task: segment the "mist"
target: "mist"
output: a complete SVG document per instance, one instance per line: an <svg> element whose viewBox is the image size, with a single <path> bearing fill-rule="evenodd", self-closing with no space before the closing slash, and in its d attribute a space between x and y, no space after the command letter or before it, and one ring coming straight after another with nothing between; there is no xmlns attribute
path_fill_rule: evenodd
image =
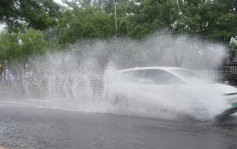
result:
<svg viewBox="0 0 237 149"><path fill-rule="evenodd" d="M199 39L186 36L174 36L169 33L163 32L157 32L142 40L120 39L116 41L112 40L85 40L69 46L61 51L48 52L46 55L30 58L24 73L22 74L21 81L17 80L20 77L12 78L12 86L20 86L21 94L26 100L17 100L33 106L43 108L55 108L85 112L94 112L111 113L127 115L149 116L160 117L176 117L173 115L185 115L190 113L190 107L194 105L184 98L182 103L176 102L176 107L163 106L175 101L173 97L166 99L156 99L156 95L151 92L140 92L137 96L136 100L131 100L123 102L114 102L112 96L105 96L107 92L114 91L111 85L116 80L114 77L117 70L134 67L157 66L169 66L189 68L193 70L211 70L222 64L223 59L227 56L226 51L226 47L220 44L201 41ZM127 94L136 94L138 91L133 84L125 89L130 92ZM222 111L221 102L216 102L217 109L212 110L212 117L220 108ZM12 62L11 66L21 70L24 68ZM202 97L202 104L208 105L211 102ZM12 100L19 99L20 95L7 97ZM194 94L196 90L189 90L190 94ZM212 97L216 99L221 97ZM211 108L206 105L205 108Z"/></svg>

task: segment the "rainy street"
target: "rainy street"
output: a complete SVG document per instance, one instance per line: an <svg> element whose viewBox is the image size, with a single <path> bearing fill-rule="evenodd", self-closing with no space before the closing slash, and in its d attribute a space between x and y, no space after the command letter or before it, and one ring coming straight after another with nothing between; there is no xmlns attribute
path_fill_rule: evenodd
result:
<svg viewBox="0 0 237 149"><path fill-rule="evenodd" d="M133 58L127 59L138 50L136 49L131 49L133 42L126 43L124 42L119 43L123 48L129 51L128 54L118 51L115 55L110 57L116 61L112 64L101 60L108 59L110 44L99 41L98 42L86 48L76 45L68 52L62 52L50 53L44 56L31 59L27 67L27 72L17 76L15 76L15 80L8 80L0 84L0 146L10 149L127 149L225 149L237 149L237 118L235 115L228 118L222 122L216 122L213 117L224 109L226 105L219 92L215 92L216 86L213 91L210 85L205 84L201 86L195 83L188 85L180 85L180 91L183 89L183 92L178 92L176 84L167 88L162 88L157 84L153 84L141 85L144 81L139 84L126 82L120 86L116 86L123 82L115 78L119 69L133 67L145 64L152 66L157 62L154 53L158 52L155 47L150 49L144 57L143 52L137 53ZM150 44L139 43L139 47L146 49L152 45L148 45L155 42L147 42ZM214 46L209 56L213 58L216 49ZM200 59L193 59L193 64L199 64ZM161 42L166 46L169 42L169 38L165 38L167 42ZM116 93L118 95L122 94L125 98L117 98ZM199 113L201 109L201 119L198 119ZM182 97L186 92L188 98ZM156 41L160 38L159 36L153 40ZM185 42L184 47L190 44ZM160 60L165 63L167 59ZM194 51L199 50L198 46ZM166 83L168 79L163 79ZM197 116L194 120L192 116ZM89 45L86 42L85 47ZM80 53L82 50L84 54Z"/></svg>
<svg viewBox="0 0 237 149"><path fill-rule="evenodd" d="M237 149L237 10L237 0L0 0L0 149Z"/></svg>
<svg viewBox="0 0 237 149"><path fill-rule="evenodd" d="M10 149L61 149L65 148L76 149L124 149L131 148L142 149L146 148L153 149L191 149L237 149L237 117L230 117L225 123L219 123L212 121L203 122L190 120L164 120L160 119L131 116L124 116L112 114L87 113L63 110L36 108L23 105L15 107L16 103L7 106L1 103L0 114L0 145Z"/></svg>

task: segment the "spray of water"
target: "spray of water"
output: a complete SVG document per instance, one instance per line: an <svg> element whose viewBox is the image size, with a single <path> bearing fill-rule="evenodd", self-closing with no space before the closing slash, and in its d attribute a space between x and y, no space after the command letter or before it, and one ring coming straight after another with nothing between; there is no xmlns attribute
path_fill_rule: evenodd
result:
<svg viewBox="0 0 237 149"><path fill-rule="evenodd" d="M143 40L136 41L128 39L120 39L116 42L112 41L92 40L86 41L82 41L69 47L63 51L59 52L51 52L46 55L30 59L25 72L22 76L23 80L20 84L21 88L24 92L24 98L30 101L42 101L41 107L50 108L61 108L71 110L77 110L87 112L106 112L128 114L134 114L150 116L153 115L161 117L165 117L183 114L188 114L195 109L202 110L194 107L203 107L202 105L209 105L210 100L207 98L215 98L216 101L213 106L215 109L206 106L212 115L223 107L219 95L211 94L216 97L202 97L195 103L188 100L166 90L167 94L172 94L172 98L167 96L163 98L157 99L157 95L152 91L142 91L133 84L128 85L118 89L124 91L126 98L118 102L113 96L114 90L119 90L111 85L116 80L115 76L117 70L131 67L154 66L172 66L185 67L195 69L205 68L205 70L213 68L218 65L226 55L224 46L218 44L202 42L198 39L181 36L175 37L168 33L158 32ZM190 88L188 91L192 96L198 93L194 88ZM32 102L32 104L40 106L39 103Z"/></svg>
<svg viewBox="0 0 237 149"><path fill-rule="evenodd" d="M200 80L196 80L191 84L175 84L178 83L174 81L173 84L161 84L153 82L152 78L145 76L144 80L142 72L148 71L139 67L140 71L129 71L133 73L122 73L113 68L111 68L106 70L105 75L105 79L104 92L103 96L108 99L115 109L117 113L133 114L134 115L152 116L165 118L186 117L190 117L195 118L200 120L204 120L211 119L222 112L229 107L224 96L222 95L221 91L217 86L219 85L206 81L202 81L200 84ZM152 67L154 73L155 68L156 67Z"/></svg>

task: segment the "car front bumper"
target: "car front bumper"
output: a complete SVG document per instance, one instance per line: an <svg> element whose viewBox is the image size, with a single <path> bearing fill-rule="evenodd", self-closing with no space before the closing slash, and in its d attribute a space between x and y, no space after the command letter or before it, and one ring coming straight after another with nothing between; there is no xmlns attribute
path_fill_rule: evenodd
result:
<svg viewBox="0 0 237 149"><path fill-rule="evenodd" d="M228 104L231 104L229 105L233 108L237 107L237 93L232 93L234 94L225 94L225 100L226 100Z"/></svg>

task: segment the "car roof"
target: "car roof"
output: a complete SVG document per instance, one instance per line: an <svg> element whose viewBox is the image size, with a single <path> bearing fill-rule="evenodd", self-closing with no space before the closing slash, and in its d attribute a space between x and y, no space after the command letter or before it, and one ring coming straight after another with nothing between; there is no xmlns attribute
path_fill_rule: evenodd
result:
<svg viewBox="0 0 237 149"><path fill-rule="evenodd" d="M117 72L123 73L121 72L126 72L138 70L147 70L152 69L163 70L170 71L179 69L180 70L187 70L184 68L176 67L172 67L158 66L160 67L154 66L156 67L137 67L125 69L120 70Z"/></svg>
<svg viewBox="0 0 237 149"><path fill-rule="evenodd" d="M138 70L163 70L168 72L174 75L185 82L189 84L190 83L187 79L176 72L173 70L183 70L190 71L189 69L178 67L172 67L158 66L160 67L154 66L156 67L137 67L126 69L124 69L117 71L119 73L130 72Z"/></svg>

